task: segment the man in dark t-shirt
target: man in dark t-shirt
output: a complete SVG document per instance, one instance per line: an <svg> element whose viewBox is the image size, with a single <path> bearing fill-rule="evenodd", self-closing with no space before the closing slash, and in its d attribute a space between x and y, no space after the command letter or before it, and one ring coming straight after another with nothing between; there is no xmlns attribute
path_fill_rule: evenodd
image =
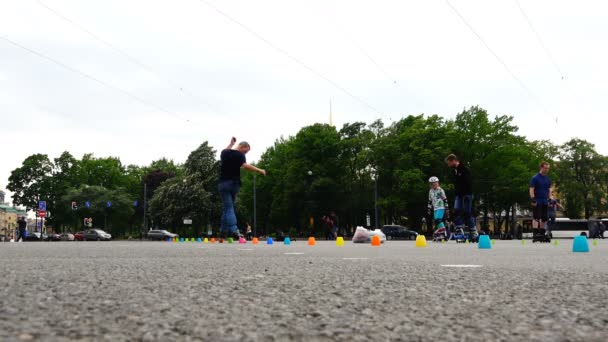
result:
<svg viewBox="0 0 608 342"><path fill-rule="evenodd" d="M548 162L541 162L540 167L540 171L534 176L532 178L530 182L529 193L533 210L533 218L532 227L546 229L546 224L548 220L548 210L549 200L552 199L551 188L551 180L547 175L550 168Z"/></svg>
<svg viewBox="0 0 608 342"><path fill-rule="evenodd" d="M477 236L476 222L474 212L473 203L474 199L472 181L472 175L470 170L460 161L456 155L450 154L445 159L447 166L453 169L453 173L452 178L455 188L454 218L455 224L458 227L467 226L473 240L475 240Z"/></svg>
<svg viewBox="0 0 608 342"><path fill-rule="evenodd" d="M232 149L236 142L236 138L232 137L231 141L227 148L221 152L220 172L218 188L223 205L223 212L221 220L221 226L220 230L223 235L239 238L241 236L238 230L236 217L234 209L234 203L241 186L240 169L243 168L249 171L256 172L266 176L266 171L246 163L246 154L250 149L250 145L246 142L239 143L236 149Z"/></svg>

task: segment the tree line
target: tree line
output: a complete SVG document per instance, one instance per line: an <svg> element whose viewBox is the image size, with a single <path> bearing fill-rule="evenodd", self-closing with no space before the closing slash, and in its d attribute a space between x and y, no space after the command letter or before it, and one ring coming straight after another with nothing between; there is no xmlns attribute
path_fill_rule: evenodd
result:
<svg viewBox="0 0 608 342"><path fill-rule="evenodd" d="M452 120L440 116L409 115L387 126L380 120L371 123L357 122L345 124L339 129L329 125L319 124L304 127L294 136L280 138L262 154L257 165L267 171L267 177L255 177L257 234L325 235L320 218L333 212L339 219L340 228L366 224L367 215L374 223L374 190L378 193L379 224L401 224L420 230L426 207L429 176L438 176L450 200L454 197L449 171L444 162L444 157L453 152L472 170L477 209L482 218L481 225L487 227L493 219L494 226L509 231L508 223L517 209L529 208L528 184L542 160L552 163L551 177L567 218L595 217L606 212L608 187L607 158L596 151L594 145L582 139L573 139L558 146L547 140L532 141L520 136L511 116L491 116L483 108L473 107L462 111ZM21 167L12 171L7 188L14 192L13 202L30 210L36 209L38 200L44 199L51 214L47 222L57 229L72 230L80 228L83 217L93 217L95 226L103 227L116 236L137 236L150 227L166 228L187 236L198 236L210 229L217 233L221 214L221 204L217 191L219 162L214 148L204 141L181 165L163 157L147 166L123 165L117 157L96 158L89 153L78 160L67 152L52 160L45 154L35 154L26 158ZM254 175L242 173L243 184L236 207L240 226L245 222L253 223ZM146 224L144 228L144 203L147 203ZM184 225L185 218L193 220L191 225ZM73 201L79 206L75 211L70 205Z"/></svg>

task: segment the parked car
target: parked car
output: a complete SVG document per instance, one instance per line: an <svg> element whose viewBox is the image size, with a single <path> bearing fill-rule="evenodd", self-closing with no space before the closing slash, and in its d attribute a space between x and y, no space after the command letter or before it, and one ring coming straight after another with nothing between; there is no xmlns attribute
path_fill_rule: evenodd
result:
<svg viewBox="0 0 608 342"><path fill-rule="evenodd" d="M388 240L404 239L407 240L415 240L419 234L417 232L410 230L403 226L397 225L386 225L381 228Z"/></svg>
<svg viewBox="0 0 608 342"><path fill-rule="evenodd" d="M39 232L28 232L27 231L26 236L23 240L24 241L42 241L47 239L47 235L46 234L42 234Z"/></svg>
<svg viewBox="0 0 608 342"><path fill-rule="evenodd" d="M86 231L85 230L84 237L85 235L85 240L90 241L99 241L103 240L107 241L111 240L111 235L100 229L90 229Z"/></svg>
<svg viewBox="0 0 608 342"><path fill-rule="evenodd" d="M83 231L79 231L74 234L74 240L77 241L85 241L85 232Z"/></svg>
<svg viewBox="0 0 608 342"><path fill-rule="evenodd" d="M177 234L171 233L166 230L149 230L147 234L148 239L153 240L166 240L169 238L177 238L180 236Z"/></svg>
<svg viewBox="0 0 608 342"><path fill-rule="evenodd" d="M61 240L64 241L74 241L75 239L75 235L70 233L62 233L61 236Z"/></svg>
<svg viewBox="0 0 608 342"><path fill-rule="evenodd" d="M44 239L46 241L61 241L61 235L56 233L48 233Z"/></svg>

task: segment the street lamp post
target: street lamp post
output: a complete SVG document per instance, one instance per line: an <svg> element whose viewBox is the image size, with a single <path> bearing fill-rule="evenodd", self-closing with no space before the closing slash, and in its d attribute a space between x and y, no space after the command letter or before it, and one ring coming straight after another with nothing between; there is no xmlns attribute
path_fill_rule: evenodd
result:
<svg viewBox="0 0 608 342"><path fill-rule="evenodd" d="M147 184L144 180L144 201L143 206L144 204L143 217L143 228L141 236L142 236L143 239L143 234L146 232L147 228Z"/></svg>
<svg viewBox="0 0 608 342"><path fill-rule="evenodd" d="M377 176L376 174L374 178L375 184L374 198L375 216L375 228L377 231L378 227L378 222L379 218L378 217L378 207L377 205L378 195Z"/></svg>
<svg viewBox="0 0 608 342"><path fill-rule="evenodd" d="M307 219L311 234L313 237L314 223L312 223L310 219L313 215L312 205L311 194L312 178L313 172L314 171L310 170L307 172L308 178L308 190L308 194L307 199L308 197L308 203L309 217L307 217Z"/></svg>
<svg viewBox="0 0 608 342"><path fill-rule="evenodd" d="M256 179L256 174L254 174L253 177L253 224L254 236L257 237L257 198Z"/></svg>

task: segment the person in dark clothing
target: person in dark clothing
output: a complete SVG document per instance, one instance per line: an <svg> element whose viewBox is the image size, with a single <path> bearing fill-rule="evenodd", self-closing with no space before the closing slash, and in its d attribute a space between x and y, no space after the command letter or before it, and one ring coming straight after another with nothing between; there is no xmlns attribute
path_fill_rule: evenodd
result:
<svg viewBox="0 0 608 342"><path fill-rule="evenodd" d="M266 171L246 163L246 159L245 155L250 151L250 145L246 142L239 143L236 149L232 149L236 142L236 138L232 137L229 145L221 153L220 174L218 188L223 205L223 211L221 219L221 225L220 232L226 236L232 236L237 238L241 237L237 225L237 221L234 209L234 203L241 186L240 169L243 168L249 171L266 175Z"/></svg>
<svg viewBox="0 0 608 342"><path fill-rule="evenodd" d="M461 163L456 155L450 153L445 160L447 165L454 170L452 178L455 188L454 220L456 227L462 227L466 225L470 231L476 233L476 222L473 211L473 203L474 199L472 183L472 175L470 170L462 163Z"/></svg>
<svg viewBox="0 0 608 342"><path fill-rule="evenodd" d="M529 193L533 210L533 215L532 228L541 229L547 229L546 225L548 221L548 216L549 202L552 198L551 187L551 180L547 175L551 166L546 162L541 162L539 171L530 181Z"/></svg>
<svg viewBox="0 0 608 342"><path fill-rule="evenodd" d="M548 217L547 230L547 234L550 234L551 230L555 224L556 220L557 211L558 209L562 209L563 211L563 208L558 200L554 198L553 198L548 201Z"/></svg>
<svg viewBox="0 0 608 342"><path fill-rule="evenodd" d="M26 237L26 231L27 223L25 219L26 218L22 216L18 219L17 223L18 227L19 237L15 240L23 239L23 241Z"/></svg>

